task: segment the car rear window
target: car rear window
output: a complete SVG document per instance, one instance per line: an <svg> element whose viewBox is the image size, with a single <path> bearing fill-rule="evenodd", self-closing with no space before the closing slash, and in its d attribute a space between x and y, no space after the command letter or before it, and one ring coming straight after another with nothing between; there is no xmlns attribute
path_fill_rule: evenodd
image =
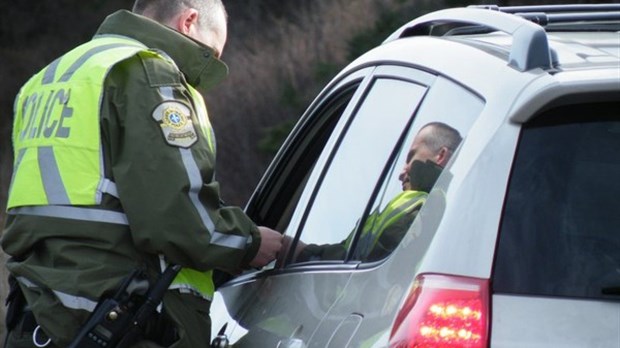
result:
<svg viewBox="0 0 620 348"><path fill-rule="evenodd" d="M602 298L620 295L620 103L595 103L556 108L541 114L523 127L512 170L500 231L493 280L493 291L500 293L507 293L588 298Z"/></svg>

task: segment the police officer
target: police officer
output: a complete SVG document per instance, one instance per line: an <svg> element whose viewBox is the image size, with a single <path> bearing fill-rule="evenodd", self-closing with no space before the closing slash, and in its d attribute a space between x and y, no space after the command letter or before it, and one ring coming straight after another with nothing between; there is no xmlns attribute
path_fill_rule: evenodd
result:
<svg viewBox="0 0 620 348"><path fill-rule="evenodd" d="M399 175L403 191L397 195L381 210L372 211L365 221L353 257L363 261L375 261L384 257L393 251L399 243L425 201L436 180L462 139L458 131L444 123L438 122L432 122L424 125L417 133L408 152L406 162ZM352 233L342 243L317 245L313 244L306 245L299 240L296 249L297 261L343 259L352 241L354 234Z"/></svg>
<svg viewBox="0 0 620 348"><path fill-rule="evenodd" d="M125 278L135 270L143 270L151 281L170 263L184 266L164 298L159 314L155 315L139 347L206 347L210 340L209 308L214 289L211 271L216 268L234 274L250 267L260 267L272 261L281 247L281 234L266 227L257 227L238 207L221 206L218 183L214 180L216 143L202 95L224 77L228 69L219 59L226 40L226 13L221 0L136 0L132 12L121 10L107 17L92 39L60 57L31 78L21 89L16 99L14 125L12 136L15 160L7 207L8 215L1 246L11 257L6 264L12 276L6 347L66 347L102 297L114 292Z"/></svg>

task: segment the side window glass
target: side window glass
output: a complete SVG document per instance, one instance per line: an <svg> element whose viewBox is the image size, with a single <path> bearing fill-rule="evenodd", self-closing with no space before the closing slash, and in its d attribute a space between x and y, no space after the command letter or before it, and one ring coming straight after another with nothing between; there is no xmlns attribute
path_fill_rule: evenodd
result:
<svg viewBox="0 0 620 348"><path fill-rule="evenodd" d="M319 96L292 132L265 176L266 180L260 183L254 195L246 208L246 213L259 225L271 226L279 231L284 231L288 228L291 218L299 203L301 194L305 190L308 179L312 169L327 146L328 139L338 133L335 129L352 107L364 87L364 78L373 71L372 67L357 71L346 77L330 90Z"/></svg>
<svg viewBox="0 0 620 348"><path fill-rule="evenodd" d="M412 125L406 137L400 144L398 155L390 163L381 187L377 194L361 229L359 230L352 259L367 262L377 261L386 257L397 247L425 202L428 195L440 175L450 176L449 166L461 142L484 107L484 103L480 98L464 88L442 77L438 77L427 94L416 115Z"/></svg>
<svg viewBox="0 0 620 348"><path fill-rule="evenodd" d="M343 137L338 140L335 154L327 162L326 170L317 166L316 170L324 171L319 182L319 188L315 192L308 211L300 225L302 227L295 260L299 262L324 260L344 260L353 237L370 199L394 149L408 127L412 116L426 92L426 87L409 81L381 77L373 82L355 114Z"/></svg>

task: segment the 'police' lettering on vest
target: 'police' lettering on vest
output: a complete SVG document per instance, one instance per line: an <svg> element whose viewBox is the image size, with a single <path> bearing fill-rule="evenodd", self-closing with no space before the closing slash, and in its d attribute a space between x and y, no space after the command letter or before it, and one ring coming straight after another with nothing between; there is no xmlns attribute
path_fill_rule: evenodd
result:
<svg viewBox="0 0 620 348"><path fill-rule="evenodd" d="M70 127L65 125L65 119L73 117L73 108L69 104L71 89L60 89L36 93L36 92L26 97L22 105L22 111L23 127L20 134L20 140L40 138L68 138L70 134Z"/></svg>

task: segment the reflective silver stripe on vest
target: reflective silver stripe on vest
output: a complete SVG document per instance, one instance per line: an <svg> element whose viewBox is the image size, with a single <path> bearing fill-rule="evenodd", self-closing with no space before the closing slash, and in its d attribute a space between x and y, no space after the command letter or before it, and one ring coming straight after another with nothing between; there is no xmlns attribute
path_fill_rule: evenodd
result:
<svg viewBox="0 0 620 348"><path fill-rule="evenodd" d="M13 187L13 182L15 178L15 176L26 152L26 151L25 147L24 149L20 149L17 155L17 158L16 158L14 167L11 179L11 182L9 187Z"/></svg>
<svg viewBox="0 0 620 348"><path fill-rule="evenodd" d="M159 90L160 94L162 97L164 101L173 101L175 100L172 87L160 87Z"/></svg>
<svg viewBox="0 0 620 348"><path fill-rule="evenodd" d="M64 82L68 81L77 70L91 57L96 54L106 50L118 47L125 46L134 46L127 43L115 43L96 47L86 52L77 60L70 67L61 77L58 81L60 82ZM53 61L48 67L44 73L42 80L43 85L49 84L53 82L57 71L57 69L62 57ZM139 46L136 42L136 46L141 47L143 46Z"/></svg>
<svg viewBox="0 0 620 348"><path fill-rule="evenodd" d="M49 204L67 205L71 203L62 180L59 168L55 158L52 146L38 147L38 159L41 176L44 188L47 198Z"/></svg>
<svg viewBox="0 0 620 348"><path fill-rule="evenodd" d="M96 308L97 302L84 297L75 296L56 290L52 290L52 291L60 301L65 308L84 310L91 312ZM23 276L15 278L22 284L29 288L41 288Z"/></svg>
<svg viewBox="0 0 620 348"><path fill-rule="evenodd" d="M90 58L96 54L100 53L107 50L119 47L133 46L127 43L114 43L95 47L91 49L86 52L71 65L63 75L59 78L58 82L64 82L68 81L79 68ZM137 45L135 47L143 47Z"/></svg>
<svg viewBox="0 0 620 348"><path fill-rule="evenodd" d="M17 280L24 285L29 288L37 288L39 287L35 284L31 282L31 281L24 277L16 277Z"/></svg>
<svg viewBox="0 0 620 348"><path fill-rule="evenodd" d="M193 157L190 149L179 148L183 162L190 181L189 197L200 216L204 225L207 227L208 231L212 231L211 236L210 244L222 246L230 248L245 250L247 241L247 238L241 236L225 234L215 231L215 226L206 209L199 199L199 192L203 185L202 179L197 165Z"/></svg>
<svg viewBox="0 0 620 348"><path fill-rule="evenodd" d="M118 193L116 184L112 181L109 179L105 178L100 182L100 186L98 190L103 193L106 193L116 198L120 198Z"/></svg>
<svg viewBox="0 0 620 348"><path fill-rule="evenodd" d="M171 290L176 290L184 294L190 294L204 299L208 301L212 301L213 300L213 296L207 296L203 294L202 293L191 286L187 284L175 284L170 286L168 289Z"/></svg>
<svg viewBox="0 0 620 348"><path fill-rule="evenodd" d="M127 217L124 213L122 213L106 210L67 206L28 206L10 209L7 214L14 215L26 215L52 217L83 221L107 223L125 225L129 225Z"/></svg>
<svg viewBox="0 0 620 348"><path fill-rule="evenodd" d="M420 194L402 203L395 208L389 213L387 217L382 218L380 222L383 225L388 222L394 218L398 215L408 213L413 209L423 204L426 200L427 194Z"/></svg>
<svg viewBox="0 0 620 348"><path fill-rule="evenodd" d="M98 303L87 298L70 295L59 291L53 290L54 293L65 307L72 309L80 309L92 312L95 308Z"/></svg>
<svg viewBox="0 0 620 348"><path fill-rule="evenodd" d="M192 155L191 150L179 148L182 158L190 183L189 197L196 209L197 209L202 221L208 230L215 232L215 226L206 209L199 199L199 192L203 184L199 169Z"/></svg>
<svg viewBox="0 0 620 348"><path fill-rule="evenodd" d="M230 235L217 232L214 232L211 237L211 244L223 246L230 248L240 249L244 250L247 246L246 244L248 240L247 237L240 236L236 235Z"/></svg>
<svg viewBox="0 0 620 348"><path fill-rule="evenodd" d="M42 79L42 84L44 85L49 84L53 82L56 74L57 69L62 57L60 57L53 61L47 68Z"/></svg>

